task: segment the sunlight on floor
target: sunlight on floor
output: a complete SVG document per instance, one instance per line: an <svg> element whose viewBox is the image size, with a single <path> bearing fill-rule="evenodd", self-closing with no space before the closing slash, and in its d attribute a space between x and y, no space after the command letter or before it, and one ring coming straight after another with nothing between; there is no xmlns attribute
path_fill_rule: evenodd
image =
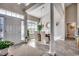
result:
<svg viewBox="0 0 79 59"><path fill-rule="evenodd" d="M35 39L31 39L31 41L27 44L35 48L36 46L36 44Z"/></svg>

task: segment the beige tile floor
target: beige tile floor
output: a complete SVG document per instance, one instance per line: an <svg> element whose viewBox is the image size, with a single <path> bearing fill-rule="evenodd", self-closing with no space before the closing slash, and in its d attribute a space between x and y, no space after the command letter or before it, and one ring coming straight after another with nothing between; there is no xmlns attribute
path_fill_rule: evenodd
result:
<svg viewBox="0 0 79 59"><path fill-rule="evenodd" d="M55 42L57 43L56 44L55 49L58 56L79 56L79 48L78 50L76 40L69 40L61 41L63 40L59 40Z"/></svg>
<svg viewBox="0 0 79 59"><path fill-rule="evenodd" d="M9 48L8 52L10 53L7 55L21 56L42 56L43 55L48 56L48 54L45 54L48 50L49 49L47 45L40 44L36 44L39 42L36 43L35 40L31 40L31 42L30 40L28 44L23 44L13 47ZM74 40L69 40L71 41L65 40L67 41L58 40L57 42L56 40L55 52L56 50L56 55L59 56L79 56L79 50L76 46L76 41Z"/></svg>
<svg viewBox="0 0 79 59"><path fill-rule="evenodd" d="M9 55L8 53L8 55L21 56L40 56L44 54L47 50L46 50L39 48L38 47L35 42L35 40L31 40L28 44L23 44L19 46L14 47L10 47L8 50ZM42 46L42 48L43 48L43 47Z"/></svg>

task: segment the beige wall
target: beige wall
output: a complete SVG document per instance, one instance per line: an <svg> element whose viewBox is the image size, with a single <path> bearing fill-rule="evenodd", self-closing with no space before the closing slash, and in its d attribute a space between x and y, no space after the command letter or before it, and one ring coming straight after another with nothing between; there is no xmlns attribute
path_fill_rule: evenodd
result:
<svg viewBox="0 0 79 59"><path fill-rule="evenodd" d="M66 24L65 22L66 26L65 25L66 29L66 38L67 36L67 31L68 33L67 28L67 23L72 23L73 22L77 23L77 5L78 4L74 3L65 8L65 20Z"/></svg>
<svg viewBox="0 0 79 59"><path fill-rule="evenodd" d="M75 4L72 4L69 6L65 8L65 18L67 23L74 22L76 22L77 18L77 4L73 3Z"/></svg>
<svg viewBox="0 0 79 59"><path fill-rule="evenodd" d="M79 29L79 3L77 3L77 26Z"/></svg>

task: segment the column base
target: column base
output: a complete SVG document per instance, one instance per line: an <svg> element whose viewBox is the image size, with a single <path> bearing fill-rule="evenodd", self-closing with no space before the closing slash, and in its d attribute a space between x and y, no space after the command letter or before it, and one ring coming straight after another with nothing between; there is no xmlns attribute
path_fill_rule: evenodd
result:
<svg viewBox="0 0 79 59"><path fill-rule="evenodd" d="M56 52L50 52L49 50L48 55L51 56L56 56Z"/></svg>
<svg viewBox="0 0 79 59"><path fill-rule="evenodd" d="M43 55L44 56L57 56L56 53L57 52L48 52Z"/></svg>

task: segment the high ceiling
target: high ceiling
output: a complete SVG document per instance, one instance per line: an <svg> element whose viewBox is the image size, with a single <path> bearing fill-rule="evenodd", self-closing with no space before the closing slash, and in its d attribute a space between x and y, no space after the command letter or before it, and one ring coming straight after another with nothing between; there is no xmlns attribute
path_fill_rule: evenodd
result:
<svg viewBox="0 0 79 59"><path fill-rule="evenodd" d="M26 11L27 13L31 15L39 18L47 12L47 10L45 11L42 10L41 12L41 10L44 5L45 4L37 4L27 10ZM67 7L72 4L70 3L65 3L65 7ZM42 14L41 15L41 13L42 13Z"/></svg>
<svg viewBox="0 0 79 59"><path fill-rule="evenodd" d="M24 11L28 9L34 5L36 3L30 3L28 6L27 3L19 3L21 4L15 3L0 3L0 8L2 8L2 9L10 11L21 14L24 14ZM27 5L27 6L26 7L26 5Z"/></svg>
<svg viewBox="0 0 79 59"><path fill-rule="evenodd" d="M40 18L42 15L43 13L43 15L48 11L41 10L46 8L41 8L44 7L44 3L28 3L30 4L26 3L0 3L0 8L1 8L11 11L18 13L23 14L24 11L26 10L27 13L33 16ZM65 7L69 7L67 6L71 5L71 3L67 3L66 2Z"/></svg>
<svg viewBox="0 0 79 59"><path fill-rule="evenodd" d="M16 3L22 7L20 8L24 8L22 9L26 10L28 9L37 3L19 3L21 4Z"/></svg>
<svg viewBox="0 0 79 59"><path fill-rule="evenodd" d="M44 9L42 7L45 5L41 4L37 4L35 5L31 8L30 8L27 10L26 11L27 13L33 16L40 18L43 14L44 13L46 12L42 10Z"/></svg>

